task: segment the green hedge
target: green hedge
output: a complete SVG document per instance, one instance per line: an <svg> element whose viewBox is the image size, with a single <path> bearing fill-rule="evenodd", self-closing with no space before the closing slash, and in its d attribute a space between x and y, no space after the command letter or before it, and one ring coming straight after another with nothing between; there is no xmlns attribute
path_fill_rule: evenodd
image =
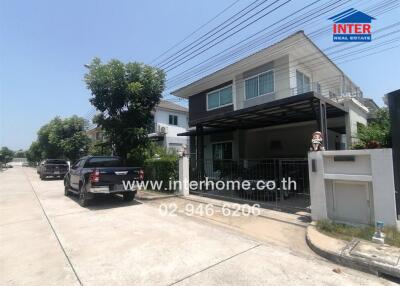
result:
<svg viewBox="0 0 400 286"><path fill-rule="evenodd" d="M163 181L163 187L169 187L169 180L178 180L178 158L174 156L170 156L168 157L156 158L146 159L144 166L144 172L145 180L159 181ZM174 191L173 189L168 191Z"/></svg>

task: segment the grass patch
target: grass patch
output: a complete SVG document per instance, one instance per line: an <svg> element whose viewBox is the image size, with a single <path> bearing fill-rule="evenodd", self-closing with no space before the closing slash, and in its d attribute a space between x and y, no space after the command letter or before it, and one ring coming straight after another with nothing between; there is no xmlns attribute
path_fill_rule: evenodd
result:
<svg viewBox="0 0 400 286"><path fill-rule="evenodd" d="M349 241L354 238L364 239L365 240L370 241L376 229L372 226L358 227L360 226L353 226L340 223L336 223L328 220L322 220L317 222L316 226L319 231L327 235L344 240ZM400 234L395 227L384 227L383 231L385 234L385 243L393 246L400 247Z"/></svg>

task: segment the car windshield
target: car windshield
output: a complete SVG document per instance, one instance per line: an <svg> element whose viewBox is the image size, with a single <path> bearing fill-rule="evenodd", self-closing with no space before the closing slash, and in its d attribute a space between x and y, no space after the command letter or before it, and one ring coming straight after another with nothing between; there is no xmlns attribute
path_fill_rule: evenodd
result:
<svg viewBox="0 0 400 286"><path fill-rule="evenodd" d="M96 157L88 160L88 162L86 162L85 167L89 168L98 167L118 167L122 166L122 162L121 162L120 158L116 157Z"/></svg>
<svg viewBox="0 0 400 286"><path fill-rule="evenodd" d="M64 160L56 159L49 159L51 160L46 160L46 162L44 163L49 164L66 164L68 163Z"/></svg>

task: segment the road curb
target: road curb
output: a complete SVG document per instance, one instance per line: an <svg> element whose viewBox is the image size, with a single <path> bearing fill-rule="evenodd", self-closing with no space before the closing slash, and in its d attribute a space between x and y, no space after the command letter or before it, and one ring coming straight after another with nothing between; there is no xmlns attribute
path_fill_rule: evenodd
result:
<svg viewBox="0 0 400 286"><path fill-rule="evenodd" d="M352 250L360 243L360 239L353 239L352 241L348 242L328 236L318 231L314 225L308 225L306 233L306 241L309 247L316 253L322 257L341 265L354 269L380 276L385 276L400 282L400 265L393 266L374 260L355 256L351 254Z"/></svg>
<svg viewBox="0 0 400 286"><path fill-rule="evenodd" d="M176 194L164 195L156 195L146 192L141 191L137 193L136 198L137 199L144 201L150 201L154 200L165 199L174 197L178 197L177 196Z"/></svg>

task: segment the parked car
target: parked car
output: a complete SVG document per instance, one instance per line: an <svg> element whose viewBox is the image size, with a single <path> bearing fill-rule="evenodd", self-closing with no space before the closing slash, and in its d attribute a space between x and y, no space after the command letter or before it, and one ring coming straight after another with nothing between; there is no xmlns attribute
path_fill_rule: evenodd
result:
<svg viewBox="0 0 400 286"><path fill-rule="evenodd" d="M69 167L69 166L66 160L60 159L47 159L43 161L42 161L37 168L37 172L42 180L50 176L54 177L63 178L68 171Z"/></svg>
<svg viewBox="0 0 400 286"><path fill-rule="evenodd" d="M127 167L123 165L120 157L112 156L87 156L80 159L71 166L70 170L66 175L64 179L65 195L68 196L72 193L79 196L79 204L82 206L86 206L89 200L98 194L122 194L124 201L132 201L137 193L137 186L130 189L125 189L123 185L123 181L142 181L144 176L143 170L139 167Z"/></svg>

